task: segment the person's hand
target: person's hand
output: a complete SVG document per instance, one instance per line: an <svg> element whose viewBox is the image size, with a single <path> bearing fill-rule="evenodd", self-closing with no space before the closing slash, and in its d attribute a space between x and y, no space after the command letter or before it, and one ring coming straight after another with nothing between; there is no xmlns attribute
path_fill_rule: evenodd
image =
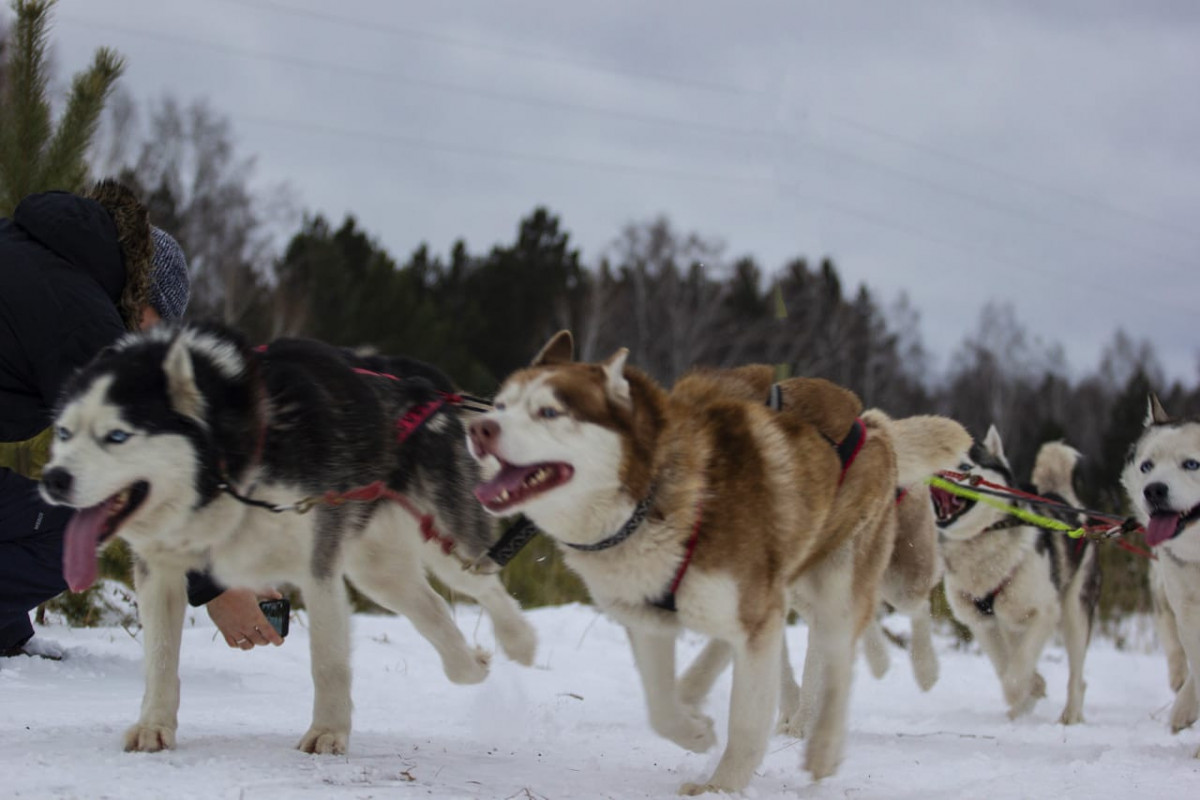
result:
<svg viewBox="0 0 1200 800"><path fill-rule="evenodd" d="M229 589L207 603L208 613L230 647L250 651L254 646L268 644L281 645L284 641L267 620L258 605L259 599L279 599L283 596L274 590L260 594L250 589Z"/></svg>

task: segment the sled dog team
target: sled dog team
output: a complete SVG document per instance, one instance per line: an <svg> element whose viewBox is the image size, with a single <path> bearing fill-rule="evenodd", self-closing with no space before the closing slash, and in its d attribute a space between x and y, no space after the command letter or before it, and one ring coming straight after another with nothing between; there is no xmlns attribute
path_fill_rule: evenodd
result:
<svg viewBox="0 0 1200 800"><path fill-rule="evenodd" d="M309 613L314 694L312 722L298 746L310 753L345 753L351 728L349 606L343 579L412 622L437 652L452 683L478 683L488 675L489 655L467 643L425 573L477 600L493 620L499 645L511 659L531 664L536 635L500 582L490 556L495 518L522 514L553 539L600 609L626 627L653 730L690 751L707 751L719 741L702 703L718 675L732 661L733 681L724 751L711 777L680 792L739 791L748 786L775 729L807 740L803 764L816 780L835 772L843 753L852 664L860 641L875 676L887 669L887 650L877 618L882 602L912 618L912 671L922 690L934 685L939 670L930 635L929 591L941 580L955 617L967 625L996 670L1010 717L1024 713L1046 692L1036 663L1051 634L1061 629L1070 664L1064 724L1082 722L1083 666L1100 586L1096 545L1037 528L999 510L925 485L932 473L953 469L1016 487L996 428L978 444L953 420L934 416L893 419L824 379L775 380L771 366L694 370L667 390L617 352L601 363L576 362L570 333L555 335L526 367L505 379L487 413L464 412L447 377L411 359L368 357L313 341L283 340L255 349L224 327L196 325L129 335L72 378L57 410L53 451L40 488L46 500L78 509L67 533L63 568L72 590L95 581L97 548L117 535L136 553L135 579L145 647L145 691L140 718L125 736L126 750L152 751L174 747L179 699L178 669L187 570L206 569L224 585L258 587L288 583L301 590ZM1156 617L1177 695L1170 722L1176 732L1196 722L1200 706L1200 509L1200 423L1172 419L1152 398L1145 431L1132 450L1122 480L1158 558L1152 570ZM1038 492L1078 507L1071 480L1078 452L1053 442L1040 450L1031 479ZM793 675L784 640L785 621L793 610L807 622L809 638L799 683ZM675 642L683 628L710 638L692 665L677 671Z"/></svg>

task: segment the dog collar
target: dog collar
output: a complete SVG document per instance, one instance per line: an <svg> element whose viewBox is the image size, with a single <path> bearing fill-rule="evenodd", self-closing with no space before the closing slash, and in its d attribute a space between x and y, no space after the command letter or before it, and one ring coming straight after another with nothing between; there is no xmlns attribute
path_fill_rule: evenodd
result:
<svg viewBox="0 0 1200 800"><path fill-rule="evenodd" d="M648 515L654 500L656 490L652 487L646 498L639 502L630 516L621 528L615 534L600 541L590 544L579 544L568 542L564 542L567 546L579 551L588 552L595 552L605 550L620 544L629 538L637 530Z"/></svg>

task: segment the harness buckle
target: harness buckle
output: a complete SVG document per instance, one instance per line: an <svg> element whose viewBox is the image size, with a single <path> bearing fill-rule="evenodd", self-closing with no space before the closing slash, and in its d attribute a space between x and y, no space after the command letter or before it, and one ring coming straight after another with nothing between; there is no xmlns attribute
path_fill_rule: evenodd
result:
<svg viewBox="0 0 1200 800"><path fill-rule="evenodd" d="M307 513L320 503L322 499L320 496L309 496L299 500L294 504L293 509L296 513L302 515Z"/></svg>

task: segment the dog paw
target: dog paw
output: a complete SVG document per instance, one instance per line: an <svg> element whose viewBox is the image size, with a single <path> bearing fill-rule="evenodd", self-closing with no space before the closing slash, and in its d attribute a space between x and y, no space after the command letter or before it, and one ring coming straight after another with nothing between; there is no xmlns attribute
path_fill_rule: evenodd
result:
<svg viewBox="0 0 1200 800"><path fill-rule="evenodd" d="M814 780L820 780L835 774L841 759L841 744L840 737L815 737L810 740L805 752L804 769L809 772Z"/></svg>
<svg viewBox="0 0 1200 800"><path fill-rule="evenodd" d="M712 792L720 791L717 788L709 784L703 784L692 782L686 782L679 787L678 794L681 796L696 796Z"/></svg>
<svg viewBox="0 0 1200 800"><path fill-rule="evenodd" d="M935 685L939 677L939 663L937 655L932 645L932 641L926 638L914 637L911 647L912 647L910 660L915 680L922 691L927 692Z"/></svg>
<svg viewBox="0 0 1200 800"><path fill-rule="evenodd" d="M175 748L175 730L172 726L138 723L128 729L124 737L124 751L129 752L156 752Z"/></svg>
<svg viewBox="0 0 1200 800"><path fill-rule="evenodd" d="M349 736L349 732L345 730L331 730L326 728L312 727L302 738L296 748L306 753L324 755L342 755L346 752Z"/></svg>
<svg viewBox="0 0 1200 800"><path fill-rule="evenodd" d="M497 630L497 638L504 653L511 659L525 666L532 666L536 654L537 644L537 637L536 632L531 625L523 620L519 623Z"/></svg>
<svg viewBox="0 0 1200 800"><path fill-rule="evenodd" d="M447 678L453 683L466 685L479 683L486 679L490 666L491 654L480 647L476 647L468 651L467 657L446 662L444 668Z"/></svg>
<svg viewBox="0 0 1200 800"><path fill-rule="evenodd" d="M913 665L914 676L919 687L923 692L927 692L936 684L939 677L939 665L935 655L931 651L929 659L914 660Z"/></svg>
<svg viewBox="0 0 1200 800"><path fill-rule="evenodd" d="M732 792L737 790L719 787L711 783L686 782L679 787L678 794L681 796L697 796L710 793L723 792Z"/></svg>
<svg viewBox="0 0 1200 800"><path fill-rule="evenodd" d="M1082 713L1080 709L1065 708L1059 719L1060 724L1067 725L1079 724L1084 721Z"/></svg>
<svg viewBox="0 0 1200 800"><path fill-rule="evenodd" d="M787 736L797 739L804 739L806 736L806 715L797 712L790 715L781 715L776 726L776 734Z"/></svg>
<svg viewBox="0 0 1200 800"><path fill-rule="evenodd" d="M1014 720L1026 714L1032 709L1037 700L1031 694L1023 699L1011 704L1007 713L1008 720Z"/></svg>
<svg viewBox="0 0 1200 800"><path fill-rule="evenodd" d="M1171 713L1171 729L1173 733L1177 733L1192 726L1197 721L1198 713L1197 702L1194 692L1185 691L1190 687L1184 686L1185 690L1177 694Z"/></svg>
<svg viewBox="0 0 1200 800"><path fill-rule="evenodd" d="M1034 672L1031 683L1030 693L1032 698L1039 699L1046 697L1046 682L1039 672Z"/></svg>
<svg viewBox="0 0 1200 800"><path fill-rule="evenodd" d="M716 736L713 722L711 718L691 709L681 709L681 713L675 718L663 724L652 726L659 734L689 751L699 753L706 752L716 744Z"/></svg>

